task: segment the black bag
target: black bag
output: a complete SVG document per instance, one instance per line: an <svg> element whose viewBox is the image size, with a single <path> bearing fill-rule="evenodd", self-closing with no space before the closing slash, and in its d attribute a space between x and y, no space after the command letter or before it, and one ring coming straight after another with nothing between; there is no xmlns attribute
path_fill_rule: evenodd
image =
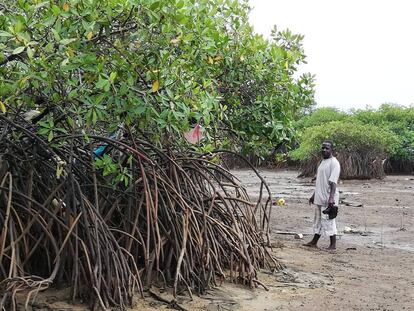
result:
<svg viewBox="0 0 414 311"><path fill-rule="evenodd" d="M338 206L328 206L324 211L323 209L322 213L327 214L329 215L329 219L335 219L337 217L338 211Z"/></svg>

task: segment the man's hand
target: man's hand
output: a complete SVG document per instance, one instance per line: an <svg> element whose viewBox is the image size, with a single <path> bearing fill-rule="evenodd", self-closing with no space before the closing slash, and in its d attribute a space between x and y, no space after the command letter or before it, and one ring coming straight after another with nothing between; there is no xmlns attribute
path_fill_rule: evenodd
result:
<svg viewBox="0 0 414 311"><path fill-rule="evenodd" d="M314 195L316 194L313 194L309 199L309 205L313 204L314 202Z"/></svg>
<svg viewBox="0 0 414 311"><path fill-rule="evenodd" d="M335 204L334 198L333 197L329 197L328 203L328 207L333 207Z"/></svg>

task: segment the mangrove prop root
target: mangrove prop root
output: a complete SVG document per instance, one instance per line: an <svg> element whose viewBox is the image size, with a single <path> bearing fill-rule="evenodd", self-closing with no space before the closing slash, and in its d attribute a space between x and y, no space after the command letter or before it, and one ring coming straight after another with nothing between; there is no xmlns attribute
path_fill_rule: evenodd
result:
<svg viewBox="0 0 414 311"><path fill-rule="evenodd" d="M258 286L257 274L258 268L274 268L279 266L265 246L269 228L271 202L269 189L262 178L259 202L252 202L241 184L229 171L211 161L215 154L185 156L157 148L147 141L130 135L118 141L95 135L74 134L57 137L50 143L37 135L35 126L19 117L0 115L0 229L0 309L17 309L16 294L26 293L26 307L31 304L37 293L55 284L65 284L71 288L71 298L88 297L91 308L109 309L114 306L124 309L131 305L133 296L154 285L173 287L173 294L186 289L191 296L192 289L202 293L212 285L228 276L250 286ZM126 168L129 182L114 182L115 175L104 176L102 170L95 167L90 151L100 144L107 144L113 162ZM263 219L258 219L259 211Z"/></svg>

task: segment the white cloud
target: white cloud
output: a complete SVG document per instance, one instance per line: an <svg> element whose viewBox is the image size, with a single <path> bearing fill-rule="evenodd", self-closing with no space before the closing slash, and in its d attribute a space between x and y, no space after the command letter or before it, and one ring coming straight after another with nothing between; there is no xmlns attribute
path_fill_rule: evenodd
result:
<svg viewBox="0 0 414 311"><path fill-rule="evenodd" d="M414 104L414 19L412 15L414 11L414 3L407 0L386 1L382 0L350 0L346 1L324 0L291 0L287 1L269 0L249 0L252 7L250 19L255 31L267 36L274 24L280 29L288 28L294 32L305 35L304 45L308 63L302 67L300 71L308 71L316 75L316 100L319 106L335 106L342 109L363 108L368 105L376 107L385 102L391 102L403 105Z"/></svg>

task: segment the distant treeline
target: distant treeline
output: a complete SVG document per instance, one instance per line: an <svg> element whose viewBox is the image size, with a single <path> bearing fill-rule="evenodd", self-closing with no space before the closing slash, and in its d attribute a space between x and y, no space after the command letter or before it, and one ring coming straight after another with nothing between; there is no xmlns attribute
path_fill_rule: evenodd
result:
<svg viewBox="0 0 414 311"><path fill-rule="evenodd" d="M314 174L319 160L320 144L322 140L329 139L335 141L335 149L342 166L342 178L380 178L386 173L413 173L414 164L414 107L405 107L389 104L385 104L377 109L353 110L345 113L334 108L319 108L309 114L305 115L296 122L295 126L298 132L297 139L298 147L293 149L289 154L290 159L299 162L301 166L301 174L306 177Z"/></svg>

